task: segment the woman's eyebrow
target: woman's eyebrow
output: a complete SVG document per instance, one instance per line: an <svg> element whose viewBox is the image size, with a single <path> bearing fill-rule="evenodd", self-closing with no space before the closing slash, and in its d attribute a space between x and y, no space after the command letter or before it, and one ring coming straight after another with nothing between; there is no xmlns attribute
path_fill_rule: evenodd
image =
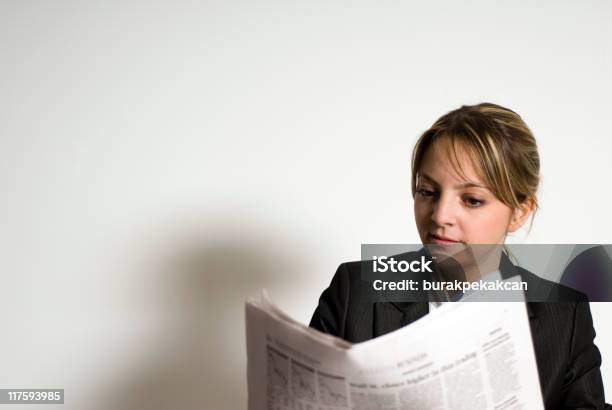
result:
<svg viewBox="0 0 612 410"><path fill-rule="evenodd" d="M487 189L486 187L482 185L472 181L467 181L467 182L454 186L454 189L458 189L477 188ZM422 173L418 175L419 177L427 180L432 183L436 185L439 185L437 181L433 178L427 174L423 173Z"/></svg>
<svg viewBox="0 0 612 410"><path fill-rule="evenodd" d="M436 185L439 185L432 177L428 175L423 173L419 173L418 176L420 178L425 179L432 183Z"/></svg>
<svg viewBox="0 0 612 410"><path fill-rule="evenodd" d="M478 188L480 188L485 189L487 188L479 184L470 181L463 184L457 185L456 184L455 189Z"/></svg>

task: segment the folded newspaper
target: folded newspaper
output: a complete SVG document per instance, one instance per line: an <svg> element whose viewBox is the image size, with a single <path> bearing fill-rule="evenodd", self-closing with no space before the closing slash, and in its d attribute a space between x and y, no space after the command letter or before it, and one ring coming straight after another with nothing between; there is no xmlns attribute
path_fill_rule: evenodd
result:
<svg viewBox="0 0 612 410"><path fill-rule="evenodd" d="M369 341L353 344L310 328L291 318L272 303L264 291L259 299L246 302L246 324L248 367L248 410L271 409L329 410L352 409L358 410L467 409L544 409L525 303L510 302L447 303L410 325Z"/></svg>

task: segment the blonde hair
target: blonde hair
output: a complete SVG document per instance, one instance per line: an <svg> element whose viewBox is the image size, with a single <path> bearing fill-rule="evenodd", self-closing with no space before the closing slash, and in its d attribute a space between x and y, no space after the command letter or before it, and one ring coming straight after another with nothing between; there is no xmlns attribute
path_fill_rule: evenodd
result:
<svg viewBox="0 0 612 410"><path fill-rule="evenodd" d="M514 210L527 200L532 201L534 212L538 206L536 194L539 183L540 160L535 139L531 131L519 115L510 109L491 103L482 103L477 105L463 106L440 117L418 140L414 148L412 158L412 195L416 195L418 172L427 149L438 139L450 139L450 158L455 170L464 175L457 153L459 148L465 149L471 158L478 173L489 190L502 202Z"/></svg>

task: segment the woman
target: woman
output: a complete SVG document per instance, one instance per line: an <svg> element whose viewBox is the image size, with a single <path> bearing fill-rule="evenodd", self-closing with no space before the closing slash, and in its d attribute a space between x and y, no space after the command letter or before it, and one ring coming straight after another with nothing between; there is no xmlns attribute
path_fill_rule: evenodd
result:
<svg viewBox="0 0 612 410"><path fill-rule="evenodd" d="M507 236L524 225L537 208L536 192L539 182L539 158L535 138L520 116L509 109L489 103L464 106L441 117L417 140L412 159L412 186L415 219L420 238L426 248L480 245L497 245L501 248ZM588 303L582 294L544 280L511 263L507 255L500 252L495 262L504 277L510 270L529 283L527 301L548 301L543 303L528 302L527 306L544 401L546 408L606 408L600 371L601 356L593 341L595 335ZM427 314L435 305L426 301L405 303L393 302L371 303L364 295L368 295L367 283L359 280L364 261L341 264L330 285L323 293L309 326L353 342L361 342L400 328ZM465 280L475 280L473 276L466 272Z"/></svg>

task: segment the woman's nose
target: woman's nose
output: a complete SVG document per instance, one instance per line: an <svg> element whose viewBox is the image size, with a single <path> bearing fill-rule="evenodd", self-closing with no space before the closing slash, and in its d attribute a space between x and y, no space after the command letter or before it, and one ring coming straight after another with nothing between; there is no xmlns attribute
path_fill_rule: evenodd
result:
<svg viewBox="0 0 612 410"><path fill-rule="evenodd" d="M456 212L455 205L452 199L447 196L441 195L435 203L433 207L431 216L431 220L439 226L452 226L455 222L455 214Z"/></svg>

